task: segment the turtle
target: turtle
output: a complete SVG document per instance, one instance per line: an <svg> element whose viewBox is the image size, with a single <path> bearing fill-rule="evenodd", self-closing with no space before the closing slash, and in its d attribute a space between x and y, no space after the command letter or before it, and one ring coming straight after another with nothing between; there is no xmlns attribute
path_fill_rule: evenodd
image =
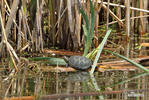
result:
<svg viewBox="0 0 149 100"><path fill-rule="evenodd" d="M72 56L68 58L69 57L64 56L64 60L66 61L67 65L68 67L68 65L72 67L73 68L80 70L86 70L92 65L92 61L89 59L83 56Z"/></svg>

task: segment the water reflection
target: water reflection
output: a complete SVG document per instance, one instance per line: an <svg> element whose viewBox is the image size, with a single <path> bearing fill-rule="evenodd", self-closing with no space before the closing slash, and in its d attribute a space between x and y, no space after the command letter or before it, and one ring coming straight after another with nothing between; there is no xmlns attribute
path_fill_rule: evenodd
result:
<svg viewBox="0 0 149 100"><path fill-rule="evenodd" d="M68 74L68 76L64 79L65 81L76 82L84 82L89 80L90 78L89 72L85 71L80 71L76 72L73 72Z"/></svg>
<svg viewBox="0 0 149 100"><path fill-rule="evenodd" d="M1 76L5 73L1 71L0 74L1 75L0 80L0 96L1 98L5 96L9 97L16 96L31 96L29 95L38 96L46 95L59 94L73 94L74 97L78 97L82 95L92 95L90 94L97 91L95 87L96 86L101 89L99 93L105 91L109 91L107 92L111 94L104 94L103 92L103 97L106 99L117 99L140 98L148 98L149 96L149 91L147 90L143 91L143 90L144 89L148 89L149 85L149 77L148 75L139 77L135 75L135 78L130 78L134 75L138 73L138 71L116 71L96 72L93 76L96 78L93 80L89 78L91 78L89 73L87 72L60 72L62 73L54 72L43 72L39 74L30 73L27 69L22 69L22 71L21 72L16 74L15 76L11 77L5 81L3 81L7 76L8 75L3 76ZM139 90L137 89L142 90L141 92L134 91L136 92L129 92L126 90ZM95 95L97 96L92 96L88 97L93 99L91 100L96 100L98 94ZM111 88L111 90L106 90L107 87ZM120 92L114 92L112 91L122 91ZM83 96L80 100L84 100ZM94 84L93 86L93 81L96 85ZM139 95L138 97L135 95ZM3 73L2 75L1 72ZM85 94L80 94L83 93Z"/></svg>

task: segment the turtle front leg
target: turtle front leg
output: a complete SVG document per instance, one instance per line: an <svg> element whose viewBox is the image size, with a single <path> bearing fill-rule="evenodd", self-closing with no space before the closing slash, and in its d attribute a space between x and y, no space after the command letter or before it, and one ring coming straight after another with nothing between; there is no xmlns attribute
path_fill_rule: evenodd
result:
<svg viewBox="0 0 149 100"><path fill-rule="evenodd" d="M69 67L68 63L66 63L65 67Z"/></svg>

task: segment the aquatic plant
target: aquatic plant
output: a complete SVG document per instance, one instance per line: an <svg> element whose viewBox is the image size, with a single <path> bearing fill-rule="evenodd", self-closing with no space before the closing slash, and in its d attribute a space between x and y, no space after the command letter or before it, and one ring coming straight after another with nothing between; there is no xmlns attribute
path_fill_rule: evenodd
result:
<svg viewBox="0 0 149 100"><path fill-rule="evenodd" d="M91 24L89 21L86 14L85 13L83 9L80 9L80 13L81 13L85 21L86 25L83 25L83 29L85 38L85 47L83 56L86 56L89 50L90 46L92 42L94 30L95 17L94 19L95 15L94 17L94 9L92 1L90 0L90 8L91 20Z"/></svg>
<svg viewBox="0 0 149 100"><path fill-rule="evenodd" d="M139 64L132 60L128 58L117 53L113 52L109 50L103 50L114 55L123 59L132 64L138 68L146 72L149 72L149 70L140 64Z"/></svg>
<svg viewBox="0 0 149 100"><path fill-rule="evenodd" d="M108 30L102 42L101 43L95 50L93 50L93 52L91 54L96 54L96 56L92 66L92 69L91 69L90 73L93 74L95 70L95 67L96 67L98 61L101 53L107 40L107 39L108 38L111 32L111 30ZM97 54L96 54L97 53Z"/></svg>

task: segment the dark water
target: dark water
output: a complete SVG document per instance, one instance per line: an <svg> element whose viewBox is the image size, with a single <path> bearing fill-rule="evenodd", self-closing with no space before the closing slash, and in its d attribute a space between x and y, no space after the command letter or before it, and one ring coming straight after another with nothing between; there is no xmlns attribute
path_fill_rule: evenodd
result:
<svg viewBox="0 0 149 100"><path fill-rule="evenodd" d="M133 100L148 100L149 98L149 76L147 75L142 76L137 74L142 72L140 71L127 71L129 70L123 71L118 70L114 71L96 72L95 72L92 78L88 72L78 71L80 72L60 72L62 73L54 72L53 72L32 73L25 69L22 69L22 71L14 76L12 76L8 77L8 76L11 71L9 72L5 72L7 71L3 68L0 72L1 77L0 78L0 98L3 98L4 96L9 97L30 96L35 96L39 99L50 100L57 100L58 97L62 99L58 99L60 100L98 100L104 98L104 99L113 100L118 100L122 99ZM49 99L48 95L54 95L52 94L57 94L54 99ZM100 92L97 92L97 89L100 89ZM97 93L102 93L100 94Z"/></svg>

